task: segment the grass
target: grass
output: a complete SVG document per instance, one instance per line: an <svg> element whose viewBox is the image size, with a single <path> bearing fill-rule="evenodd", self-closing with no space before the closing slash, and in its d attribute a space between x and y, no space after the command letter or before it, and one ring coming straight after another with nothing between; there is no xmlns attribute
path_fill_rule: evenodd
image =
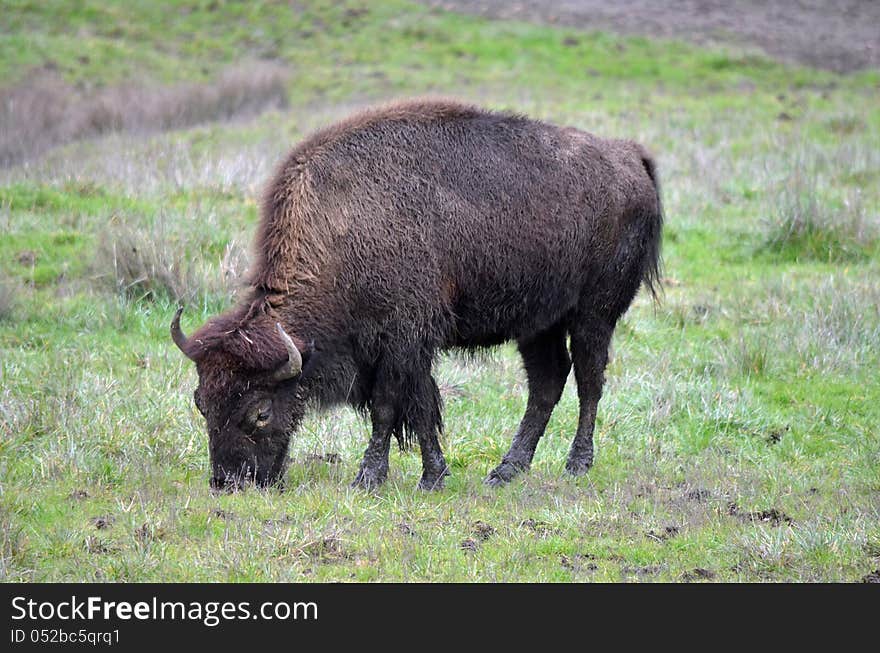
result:
<svg viewBox="0 0 880 653"><path fill-rule="evenodd" d="M5 320L11 318L15 300L15 290L11 281L5 278L0 278L0 320Z"/></svg>
<svg viewBox="0 0 880 653"><path fill-rule="evenodd" d="M223 246L219 264L202 264L192 259L193 239L191 235L180 232L179 226L185 222L180 215L160 213L156 219L148 221L147 226L138 226L138 216L113 214L107 229L100 234L93 265L94 279L111 282L120 294L136 300L171 300L178 303L191 303L206 294L222 297L230 297L242 286L249 254L233 240L220 243L195 241L195 249L202 254L214 250L216 255Z"/></svg>
<svg viewBox="0 0 880 653"><path fill-rule="evenodd" d="M800 161L777 194L777 211L771 219L765 244L766 250L774 255L795 261L806 259L839 263L870 256L877 248L880 232L876 214L871 215L862 200L860 179L857 172L848 173L857 183L857 189L834 201L821 197L815 190L823 185L818 171L807 162ZM842 162L851 172L854 167L853 162Z"/></svg>
<svg viewBox="0 0 880 653"><path fill-rule="evenodd" d="M0 80L19 89L32 69L48 69L89 98L136 75L159 88L209 84L238 60L270 59L290 72L286 110L268 110L255 117L81 135L0 171L0 449L0 578L10 581L304 581L858 581L880 567L880 391L876 379L880 346L877 225L880 212L880 122L877 71L843 77L774 63L751 54L461 16L395 1L384 3L205 3L188 5L6 2L0 44ZM310 417L294 440L287 490L214 497L208 491L207 438L191 397L197 374L167 338L177 298L186 299L185 331L229 306L246 264L261 185L288 148L310 130L374 99L429 91L452 94L604 134L638 138L657 152L667 211L665 300L658 308L641 295L618 329L597 426L597 463L587 477L573 481L562 474L566 450L576 427L577 401L572 378L540 444L532 473L497 491L480 482L503 454L525 406L524 376L510 345L477 360L444 355L436 367L445 402L444 448L453 473L443 493L418 493L419 456L394 451L389 482L374 494L349 489L369 428L348 409Z"/></svg>

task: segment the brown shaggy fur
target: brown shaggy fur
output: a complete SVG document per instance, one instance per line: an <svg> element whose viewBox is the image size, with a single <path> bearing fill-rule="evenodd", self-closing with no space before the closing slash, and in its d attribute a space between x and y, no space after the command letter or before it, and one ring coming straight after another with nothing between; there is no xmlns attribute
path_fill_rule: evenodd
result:
<svg viewBox="0 0 880 653"><path fill-rule="evenodd" d="M422 487L439 487L447 470L439 447L440 401L430 369L437 350L491 346L510 339L519 343L529 380L530 404L510 451L488 480L502 483L528 465L574 359L582 407L581 420L569 460L569 471L580 474L592 463L592 431L610 334L642 282L656 292L662 215L654 162L642 146L632 141L603 139L591 134L445 100L416 100L368 110L313 134L291 152L265 190L249 296L229 312L213 319L189 338L185 352L199 364L201 404L209 406L209 431L226 434L217 442L234 440L227 427L236 410L246 413L255 393L283 410L276 436L284 449L308 402L347 402L370 411L375 429L356 482L367 487L382 481L387 471L387 442L390 435L418 437L425 465ZM289 386L274 389L265 377L287 358L274 324L281 323L310 361L301 379ZM234 446L250 462L230 465L235 468L268 467L260 453ZM228 459L217 445L212 459Z"/></svg>

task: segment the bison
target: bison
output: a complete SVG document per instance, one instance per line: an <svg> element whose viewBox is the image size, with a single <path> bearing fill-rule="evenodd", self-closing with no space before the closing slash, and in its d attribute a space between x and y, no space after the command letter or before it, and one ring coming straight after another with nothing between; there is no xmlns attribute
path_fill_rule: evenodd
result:
<svg viewBox="0 0 880 653"><path fill-rule="evenodd" d="M594 426L612 332L643 282L655 298L659 287L662 212L654 161L643 147L634 141L601 138L580 130L446 100L410 100L364 111L309 136L286 157L265 190L247 287L235 307L209 321L188 337L181 331L179 309L171 324L172 341L196 364L199 383L193 399L207 422L213 489L235 489L250 481L262 487L283 481L290 439L308 410L343 403L361 409L372 421L372 433L353 485L371 489L386 480L391 436L404 446L417 439L423 464L420 489L440 489L449 472L438 438L442 428L441 399L431 368L440 350L486 348L508 341L516 341L528 380L528 404L509 451L485 480L490 485L502 484L528 468L573 364L580 404L579 422L566 463L567 472L580 476L592 466Z"/></svg>

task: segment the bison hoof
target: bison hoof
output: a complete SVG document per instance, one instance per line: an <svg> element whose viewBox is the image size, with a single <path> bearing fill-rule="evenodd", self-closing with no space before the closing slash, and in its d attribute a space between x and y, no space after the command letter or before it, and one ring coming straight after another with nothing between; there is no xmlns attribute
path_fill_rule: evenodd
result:
<svg viewBox="0 0 880 653"><path fill-rule="evenodd" d="M566 472L572 476L577 477L586 474L592 466L593 462L592 456L579 459L569 459L566 464Z"/></svg>
<svg viewBox="0 0 880 653"><path fill-rule="evenodd" d="M445 481L443 476L431 479L421 478L418 484L418 489L425 491L437 491L445 489Z"/></svg>
<svg viewBox="0 0 880 653"><path fill-rule="evenodd" d="M366 490L371 490L379 487L387 479L387 470L378 470L361 467L350 487Z"/></svg>
<svg viewBox="0 0 880 653"><path fill-rule="evenodd" d="M429 475L423 474L418 484L418 489L426 491L438 491L445 488L445 477L450 475L448 471L444 470L442 473Z"/></svg>
<svg viewBox="0 0 880 653"><path fill-rule="evenodd" d="M504 461L490 472L484 481L485 484L492 487L498 487L506 484L511 481L514 477L529 467L515 464L509 461Z"/></svg>

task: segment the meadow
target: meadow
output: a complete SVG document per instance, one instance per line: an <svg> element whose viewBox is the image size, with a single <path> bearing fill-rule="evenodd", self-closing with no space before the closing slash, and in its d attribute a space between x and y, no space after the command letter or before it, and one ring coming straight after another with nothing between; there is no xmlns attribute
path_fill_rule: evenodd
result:
<svg viewBox="0 0 880 653"><path fill-rule="evenodd" d="M0 9L0 581L772 581L880 581L880 71L866 70L843 75L775 61L750 48L715 47L456 14L410 2L82 2L2 0ZM571 377L528 474L497 490L481 482L508 447L526 404L525 378L515 348L508 345L476 358L443 355L434 368L445 402L444 450L452 472L443 492L418 492L419 453L393 451L388 483L372 493L349 488L369 435L368 423L348 408L310 416L292 441L286 489L216 496L209 493L207 435L192 398L197 373L169 339L168 326L180 301L187 333L231 304L246 272L262 186L286 150L311 131L373 102L422 94L446 95L646 144L658 159L665 209L663 297L656 305L644 291L617 328L596 430L596 465L578 480L564 475L565 456L577 422L577 398Z"/></svg>

